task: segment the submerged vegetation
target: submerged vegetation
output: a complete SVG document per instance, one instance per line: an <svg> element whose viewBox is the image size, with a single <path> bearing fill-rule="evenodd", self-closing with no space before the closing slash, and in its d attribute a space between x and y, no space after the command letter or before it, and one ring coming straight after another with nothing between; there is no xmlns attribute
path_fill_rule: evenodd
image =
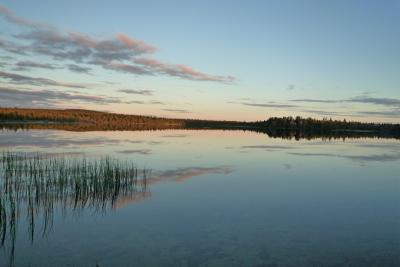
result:
<svg viewBox="0 0 400 267"><path fill-rule="evenodd" d="M319 120L310 118L292 117L284 117L280 118L274 117L264 121L251 122L178 119L161 118L146 116L118 114L85 110L76 110L30 109L8 108L0 108L0 127L10 129L56 129L72 131L126 130L151 130L174 129L215 129L236 130L255 131L264 133L272 137L276 137L288 139L337 138L362 138L366 137L381 138L391 138L400 139L400 124L380 123L366 123L342 120L323 119Z"/></svg>
<svg viewBox="0 0 400 267"><path fill-rule="evenodd" d="M143 197L148 196L147 179L150 171L140 170L132 163L119 161L108 157L99 159L75 158L70 158L60 155L56 156L43 154L13 153L8 152L0 155L0 245L9 253L9 266L13 264L17 228L20 217L25 216L31 243L37 234L35 229L39 223L41 227L40 235L45 235L52 226L55 211L61 209L65 215L68 210L79 211L86 209L90 209L96 212L103 212L115 208L119 201L123 201L128 198Z"/></svg>

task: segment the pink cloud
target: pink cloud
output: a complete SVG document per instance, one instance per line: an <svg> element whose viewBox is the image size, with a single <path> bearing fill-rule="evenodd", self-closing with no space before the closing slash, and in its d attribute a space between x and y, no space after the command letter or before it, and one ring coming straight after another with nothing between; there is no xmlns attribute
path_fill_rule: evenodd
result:
<svg viewBox="0 0 400 267"><path fill-rule="evenodd" d="M141 40L137 40L130 37L122 33L119 33L116 38L123 44L128 48L134 49L140 51L141 51L144 53L154 53L157 49L157 48L153 46L148 44Z"/></svg>
<svg viewBox="0 0 400 267"><path fill-rule="evenodd" d="M146 66L154 72L165 74L182 78L186 79L203 81L230 82L236 81L233 76L229 76L213 75L201 72L196 70L191 67L181 64L170 64L164 63L158 60L150 58L137 58L134 62L140 65Z"/></svg>
<svg viewBox="0 0 400 267"><path fill-rule="evenodd" d="M0 6L0 16L2 16L8 21L12 23L30 28L30 31L14 35L15 38L23 43L0 41L0 48L11 53L30 55L43 55L48 56L57 61L72 61L77 64L86 64L97 65L106 69L138 75L165 75L189 80L200 81L208 81L228 83L235 81L233 76L214 75L202 72L184 64L172 64L162 62L156 59L144 57L157 51L156 47L138 39L135 39L123 33L119 33L114 38L101 39L95 38L85 34L77 32L64 32L44 24L26 20L15 15L11 11L4 7ZM64 66L68 69L68 65Z"/></svg>
<svg viewBox="0 0 400 267"><path fill-rule="evenodd" d="M35 27L39 27L52 28L47 24L39 22L36 22L24 19L17 16L11 11L5 7L4 6L0 6L0 15L1 15L7 20L12 23L14 23L22 26Z"/></svg>

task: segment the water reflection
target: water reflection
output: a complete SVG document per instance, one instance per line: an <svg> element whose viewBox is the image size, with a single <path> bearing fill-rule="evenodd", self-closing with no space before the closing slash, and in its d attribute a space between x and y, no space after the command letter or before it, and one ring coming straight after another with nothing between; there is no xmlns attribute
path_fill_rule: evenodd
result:
<svg viewBox="0 0 400 267"><path fill-rule="evenodd" d="M346 155L342 154L324 153L302 153L292 152L294 153L289 153L287 154L298 156L320 157L334 157L347 159L359 162L382 162L399 161L400 159L400 153L386 154L381 154L359 155Z"/></svg>
<svg viewBox="0 0 400 267"><path fill-rule="evenodd" d="M94 213L103 213L122 208L127 205L144 200L152 196L149 186L158 182L167 181L183 182L193 177L209 174L229 174L233 171L230 166L210 167L192 167L152 172L146 169L140 170L131 162L118 160L108 157L97 159L88 159L81 154L41 153L15 153L7 152L0 155L0 244L5 250L8 256L8 266L14 266L17 230L21 218L26 217L24 222L28 228L28 237L32 245L36 236L46 237L53 228L54 217L56 213L60 211L64 217L70 212L77 215L89 212Z"/></svg>
<svg viewBox="0 0 400 267"><path fill-rule="evenodd" d="M104 197L92 197L95 185L77 190L72 177L62 191L59 186L48 186L39 179L39 191L34 182L13 185L13 203L4 193L8 187L1 177L1 200L5 210L6 219L1 218L2 225L6 221L4 248L0 253L0 266L6 265L6 256L15 255L15 266L97 266L169 266L394 266L399 266L399 168L398 159L400 144L397 140L369 139L353 139L325 141L321 139L311 141L270 138L262 133L234 131L197 131L177 130L138 132L134 131L77 132L48 130L2 131L0 141L0 150L14 151L13 155L20 155L17 151L29 152L26 158L34 158L39 150L43 162L65 158L67 169L85 160L93 165L103 155L117 158L116 163L135 162L138 166L147 168L145 183L140 168L135 186L115 192L115 183L107 184L104 178L98 188L111 188Z"/></svg>
<svg viewBox="0 0 400 267"><path fill-rule="evenodd" d="M107 157L99 160L89 160L85 158L72 159L65 156L46 155L38 154L34 155L25 153L3 153L0 159L0 245L7 250L9 255L9 265L14 266L15 245L18 221L22 215L26 216L30 241L33 243L36 229L41 228L40 233L44 237L53 226L54 213L58 210L62 210L65 215L68 209L77 212L88 210L95 212L102 212L120 207L126 202L145 198L150 196L147 186L147 178L150 173L146 170L138 170L134 164L115 160ZM41 227L37 226L37 221L41 221Z"/></svg>
<svg viewBox="0 0 400 267"><path fill-rule="evenodd" d="M23 130L60 130L80 132L97 131L152 131L175 130L184 130L193 131L208 130L212 129L216 130L237 131L262 133L272 138L279 138L289 140L300 140L304 139L309 140L317 139L328 140L341 140L366 138L389 139L395 139L400 140L400 135L396 132L361 131L353 130L337 130L331 131L313 130L309 129L305 130L300 130L281 128L267 128L263 129L261 128L213 127L185 127L177 125L173 125L160 127L149 126L142 124L127 128L123 126L119 127L97 126L99 125L73 123L68 124L56 123L33 123L0 123L0 129L16 131ZM173 134L171 135L165 135L162 137L175 138L184 138L189 136L186 134Z"/></svg>

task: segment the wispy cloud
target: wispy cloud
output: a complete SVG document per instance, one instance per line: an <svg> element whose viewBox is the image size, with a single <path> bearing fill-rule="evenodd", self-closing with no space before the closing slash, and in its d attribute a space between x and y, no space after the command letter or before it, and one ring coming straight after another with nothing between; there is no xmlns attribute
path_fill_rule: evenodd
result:
<svg viewBox="0 0 400 267"><path fill-rule="evenodd" d="M136 61L134 62L146 68L150 71L155 72L161 74L165 74L170 76L174 76L182 78L191 80L208 81L225 82L229 83L234 81L236 79L232 76L226 76L212 75L201 72L194 69L188 66L181 64L167 64L155 59L145 58L139 58L134 60Z"/></svg>
<svg viewBox="0 0 400 267"><path fill-rule="evenodd" d="M16 70L20 71L21 70L28 70L34 68L46 69L53 70L58 68L52 64L44 63L40 63L27 60L28 61L20 61L15 64L16 68Z"/></svg>
<svg viewBox="0 0 400 267"><path fill-rule="evenodd" d="M348 101L346 102L362 103L373 104L387 106L391 106L400 107L400 99L392 98L380 98L365 96L357 96L359 97L355 97L345 101Z"/></svg>
<svg viewBox="0 0 400 267"><path fill-rule="evenodd" d="M133 94L138 95L149 96L153 95L153 91L151 90L142 90L126 89L121 89L117 91L128 94Z"/></svg>
<svg viewBox="0 0 400 267"><path fill-rule="evenodd" d="M9 63L1 61L0 62L0 68L5 68L3 67L9 66Z"/></svg>
<svg viewBox="0 0 400 267"><path fill-rule="evenodd" d="M289 87L285 88L290 91L294 90L295 89L295 85L293 84L291 84L287 86Z"/></svg>
<svg viewBox="0 0 400 267"><path fill-rule="evenodd" d="M300 102L317 103L339 103L344 101L340 100L333 100L317 99L293 99L295 100L291 100L289 101L296 102Z"/></svg>
<svg viewBox="0 0 400 267"><path fill-rule="evenodd" d="M344 102L359 103L372 104L386 106L391 106L400 107L400 99L394 98L386 98L372 97L365 95L360 95L362 96L357 96L352 98L346 99L337 100L321 99L294 99L289 101L295 102L316 103L346 103Z"/></svg>
<svg viewBox="0 0 400 267"><path fill-rule="evenodd" d="M123 101L119 99L110 97L100 96L96 96L64 92L49 90L37 90L39 91L15 89L13 88L0 87L0 104L3 106L22 106L26 107L39 106L53 106L57 104L69 103L73 103L77 104L82 103L104 104L117 103L123 103Z"/></svg>
<svg viewBox="0 0 400 267"><path fill-rule="evenodd" d="M170 112L179 113L193 113L193 112L183 109L174 109L164 108L166 109L161 109L161 110Z"/></svg>
<svg viewBox="0 0 400 267"><path fill-rule="evenodd" d="M70 71L77 73L79 73L90 74L91 68L77 65L75 64L68 64L67 67Z"/></svg>
<svg viewBox="0 0 400 267"><path fill-rule="evenodd" d="M326 110L308 109L307 109L302 109L299 111L307 113L316 114L322 116L333 116L346 117L351 116L349 117L356 116L360 116L356 114L351 114L351 112L332 111Z"/></svg>
<svg viewBox="0 0 400 267"><path fill-rule="evenodd" d="M165 105L167 104L163 102L158 100L152 100L148 103L150 104L157 105Z"/></svg>
<svg viewBox="0 0 400 267"><path fill-rule="evenodd" d="M279 103L274 101L262 102L257 102L251 99L241 99L234 101L228 101L227 104L236 104L255 107L264 108L283 109L289 112L297 112L315 114L319 116L348 117L372 117L393 118L400 117L400 105L399 107L400 100L395 98L374 98L367 95L363 95L347 99L314 99L308 98L287 100L290 102L297 102L294 104L288 104L284 102ZM329 104L352 103L361 103L378 105L386 107L386 110L376 110L372 111L368 110L356 110L345 107L338 107L334 105L330 105L323 108L319 107L314 107L307 105L296 105L303 102L313 104Z"/></svg>
<svg viewBox="0 0 400 267"><path fill-rule="evenodd" d="M123 98L113 97L101 95L91 95L74 92L63 92L55 90L37 90L16 88L0 87L0 106L12 107L16 106L21 107L55 107L60 105L64 105L95 104L99 105L116 104L129 104L152 105L162 105L162 102L154 100L150 101L130 101Z"/></svg>
<svg viewBox="0 0 400 267"><path fill-rule="evenodd" d="M376 116L387 117L400 118L400 109L391 109L393 110L381 111L362 111L357 113L357 114L367 116Z"/></svg>
<svg viewBox="0 0 400 267"><path fill-rule="evenodd" d="M42 23L38 23L18 17L6 8L0 6L0 15L9 22L18 25L27 27L29 31L13 35L17 42L8 40L0 41L0 48L11 53L24 54L29 55L34 54L47 56L57 61L72 61L76 64L80 64L84 63L99 66L106 69L138 75L165 75L184 79L200 81L208 81L228 83L232 82L236 79L231 76L215 75L202 72L183 64L171 64L162 62L156 59L147 57L156 52L158 48L141 40L133 38L122 33L117 34L114 38L100 39L92 37L88 35L76 32L64 32ZM69 66L69 69L76 72L84 72L78 68Z"/></svg>
<svg viewBox="0 0 400 267"><path fill-rule="evenodd" d="M296 105L286 104L272 103L274 102L266 103L257 103L247 102L243 102L240 104L247 106L260 107L277 108L288 108L299 107Z"/></svg>
<svg viewBox="0 0 400 267"><path fill-rule="evenodd" d="M351 103L370 104L378 106L386 107L386 110L374 110L358 111L360 110L352 111L344 111L342 107L342 109L337 109L334 111L303 107L304 108L298 111L309 113L316 114L323 116L330 116L353 117L370 117L372 116L377 117L396 118L400 117L400 99L394 98L388 98L372 97L367 94L362 95L346 99L306 99L294 99L289 101L294 102L301 102L315 104L315 103L328 104Z"/></svg>
<svg viewBox="0 0 400 267"><path fill-rule="evenodd" d="M86 86L79 84L67 83L54 81L54 80L43 78L33 77L12 73L0 71L0 78L10 81L11 83L20 84L30 85L41 86L57 86L73 88L86 88Z"/></svg>
<svg viewBox="0 0 400 267"><path fill-rule="evenodd" d="M12 11L6 8L7 7L0 6L0 15L4 17L6 20L10 22L18 25L31 27L46 28L50 28L50 26L48 24L37 22L32 21L24 19L15 15Z"/></svg>
<svg viewBox="0 0 400 267"><path fill-rule="evenodd" d="M27 54L23 46L16 43L8 40L4 40L0 39L0 49L1 49L8 52L13 54L24 55L26 56Z"/></svg>
<svg viewBox="0 0 400 267"><path fill-rule="evenodd" d="M139 104L156 105L164 105L166 104L160 101L154 100L149 101L133 100L126 100L125 103L130 104Z"/></svg>

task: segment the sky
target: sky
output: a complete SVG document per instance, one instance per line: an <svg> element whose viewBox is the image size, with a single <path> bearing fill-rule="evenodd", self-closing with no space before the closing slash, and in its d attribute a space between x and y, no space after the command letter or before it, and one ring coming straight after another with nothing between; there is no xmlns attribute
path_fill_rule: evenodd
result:
<svg viewBox="0 0 400 267"><path fill-rule="evenodd" d="M249 1L119 1L36 1L0 0L0 106L16 107L65 108L81 108L130 114L152 115L167 117L255 121L274 116L297 116L381 122L400 122L400 0L359 0Z"/></svg>

